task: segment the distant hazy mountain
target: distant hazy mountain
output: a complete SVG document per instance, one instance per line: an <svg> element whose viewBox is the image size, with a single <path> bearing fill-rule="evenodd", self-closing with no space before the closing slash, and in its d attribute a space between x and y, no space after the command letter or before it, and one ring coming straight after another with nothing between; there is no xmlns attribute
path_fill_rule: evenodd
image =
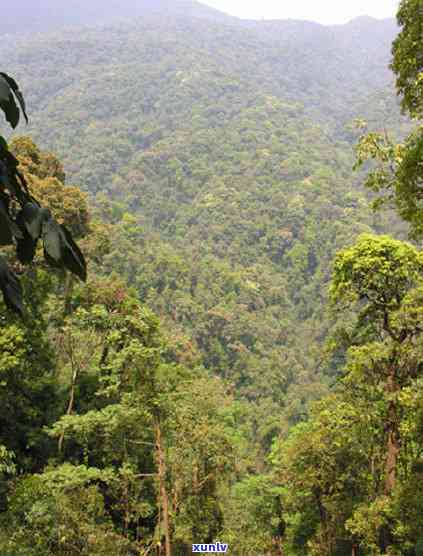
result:
<svg viewBox="0 0 423 556"><path fill-rule="evenodd" d="M399 112L394 95L393 77L389 69L391 44L396 32L395 21L358 18L345 25L327 26L301 21L245 21L230 17L224 22L209 19L218 13L195 2L123 0L120 14L131 6L146 15L134 21L77 30L60 30L0 42L0 59L7 61L4 68L15 76L25 93L30 115L30 134L63 156L73 180L94 192L100 189L139 152L140 145L152 147L164 137L175 137L181 129L192 139L196 124L206 131L216 126L230 134L235 122L239 123L252 108L262 102L288 103L295 114L291 125L299 131L304 128L303 114L319 125L335 140L349 138L348 126L354 118L362 117L379 126L397 126ZM66 5L68 14L77 13L76 2L81 5L81 13L93 15L81 0ZM122 155L116 153L116 137L123 138ZM192 8L191 16L179 17L183 6ZM103 3L110 18L115 0ZM105 144L106 137L114 140Z"/></svg>
<svg viewBox="0 0 423 556"><path fill-rule="evenodd" d="M154 14L165 16L183 15L210 19L216 21L231 20L232 18L214 9L193 0L16 0L12 2L2 3L0 17L0 33L35 32L55 29L70 26L91 25L109 23L116 20L134 18Z"/></svg>

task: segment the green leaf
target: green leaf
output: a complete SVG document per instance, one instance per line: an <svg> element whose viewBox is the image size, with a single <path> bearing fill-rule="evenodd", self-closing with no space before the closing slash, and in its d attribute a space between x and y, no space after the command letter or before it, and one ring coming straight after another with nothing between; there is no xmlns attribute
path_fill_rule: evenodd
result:
<svg viewBox="0 0 423 556"><path fill-rule="evenodd" d="M25 103L23 96L15 80L6 74L1 72L0 73L0 107L3 111L5 113L6 119L14 129L17 127L20 117L20 112L17 104L16 103L15 96L27 122L28 122Z"/></svg>

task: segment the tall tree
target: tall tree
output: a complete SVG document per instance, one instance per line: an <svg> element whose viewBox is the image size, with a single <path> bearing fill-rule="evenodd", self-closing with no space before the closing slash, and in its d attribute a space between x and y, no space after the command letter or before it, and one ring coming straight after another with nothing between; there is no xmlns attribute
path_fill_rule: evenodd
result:
<svg viewBox="0 0 423 556"><path fill-rule="evenodd" d="M355 328L351 335L348 369L352 378L363 377L383 394L386 445L384 459L384 485L382 495L391 497L396 486L402 444L401 429L403 413L401 406L401 393L422 374L421 353L416 347L422 339L421 312L419 307L423 285L423 255L412 246L386 237L363 235L353 247L340 252L335 259L331 296L340 309L356 308L357 314ZM388 523L381 527L380 549L385 550L394 542L394 533Z"/></svg>

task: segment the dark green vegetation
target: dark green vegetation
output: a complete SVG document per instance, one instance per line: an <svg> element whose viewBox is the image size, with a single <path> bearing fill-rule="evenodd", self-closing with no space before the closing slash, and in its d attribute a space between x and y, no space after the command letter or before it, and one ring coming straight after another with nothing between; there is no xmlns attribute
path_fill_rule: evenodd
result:
<svg viewBox="0 0 423 556"><path fill-rule="evenodd" d="M417 246L402 242L408 231L392 209L410 223L414 239L419 237L421 162L418 125L407 117L421 117L420 50L412 39L420 0L402 2L399 20L404 29L393 48L398 91L405 93L402 117L388 66L391 44L397 32L394 22L359 18L346 26L329 28L298 22L247 23L175 16L165 19L150 15L139 22L77 33L59 32L2 44L0 51L26 94L32 123L28 131L38 142L61 155L69 182L81 184L91 199L70 185L56 156L41 151L26 137L10 142L32 190L75 235L89 261L89 279L86 287L50 274L39 263L22 274L33 320L25 324L5 315L0 352L1 505L0 553L11 556L80 555L190 554L192 542L228 541L233 555L377 556L382 554L416 556L423 541L421 495L421 395L423 259ZM383 166L368 174L352 171L358 134L351 121L363 117L376 132L360 138L359 163L370 157ZM371 202L387 189L392 211L372 213ZM402 146L394 143L413 130Z"/></svg>

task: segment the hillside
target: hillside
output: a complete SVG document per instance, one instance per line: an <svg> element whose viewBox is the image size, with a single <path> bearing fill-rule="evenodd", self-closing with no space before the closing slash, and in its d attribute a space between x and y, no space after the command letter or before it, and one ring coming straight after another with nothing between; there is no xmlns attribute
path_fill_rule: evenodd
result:
<svg viewBox="0 0 423 556"><path fill-rule="evenodd" d="M396 28L392 21L364 21L363 36L357 39L357 21L340 28L299 22L264 22L247 29L241 25L222 25L187 17L183 19L150 17L141 22L94 30L85 30L82 35L66 32L19 40L11 46L3 43L0 52L23 84L31 109L31 125L27 131L63 157L70 177L91 191L102 189L141 151L150 149L158 141L188 131L188 142L191 128L230 130L260 98L269 97L295 106L293 115L298 121L298 127L318 124L332 141L347 140L346 151L350 156L351 135L347 127L355 117L369 117L375 124L399 128L398 110L393 94L377 95L392 82L388 68L390 44ZM311 119L305 125L303 116Z"/></svg>
<svg viewBox="0 0 423 556"><path fill-rule="evenodd" d="M202 109L213 101L213 87L220 86L214 95L222 95L222 85L229 84L224 92L229 102L230 87L237 90L243 102L246 94L270 94L283 100L301 104L312 118L325 126L336 126L339 131L361 112L356 109L371 96L392 83L388 67L391 41L397 30L393 20L354 21L344 26L327 27L305 22L237 22L222 24L190 17L170 17L166 19L152 14L133 24L123 24L101 29L86 29L82 35L70 31L43 35L29 39L17 39L12 44L2 43L1 51L24 84L32 111L33 130L42 131L44 140L51 129L42 129L37 119L47 109L50 117L68 112L70 103L79 111L96 106L88 122L76 116L75 127L88 127L94 121L103 121L108 111L100 112L100 108L111 101L106 96L112 85L114 95L124 99L125 111L133 111L144 120L148 93L157 96L157 104L167 102L174 92L181 98L173 117L186 120L186 111L193 101L192 90L195 86L195 75L203 84L203 95L196 103ZM398 112L392 106L393 95L385 94L388 105L383 116L386 121ZM151 116L155 115L153 106L148 106ZM127 79L132 79L132 88L127 87ZM55 133L65 131L61 125ZM121 108L119 101L113 110ZM362 25L363 32L356 31Z"/></svg>
<svg viewBox="0 0 423 556"><path fill-rule="evenodd" d="M352 174L354 134L350 125L354 117L369 117L372 124L400 132L407 123L400 117L388 66L395 25L391 20L358 19L346 25L330 27L295 21L219 23L189 16L162 18L155 14L138 21L75 33L64 31L17 39L13 46L2 44L0 52L25 91L32 124L26 130L42 147L52 149L64 160L68 181L90 192L105 217L114 223L131 217L139 227L137 239L123 247L117 238L115 251L105 262L107 268L123 274L137 290L141 298L163 318L175 345L176 357L196 357L209 370L232 381L239 395L257 404L262 440L266 446L277 431L303 416L308 399L320 396L336 370L331 362L326 365L319 354L331 323L325 315L325 293L334 253L362 231L387 229L383 217L371 214L358 175ZM272 408L285 407L284 418L274 421Z"/></svg>

